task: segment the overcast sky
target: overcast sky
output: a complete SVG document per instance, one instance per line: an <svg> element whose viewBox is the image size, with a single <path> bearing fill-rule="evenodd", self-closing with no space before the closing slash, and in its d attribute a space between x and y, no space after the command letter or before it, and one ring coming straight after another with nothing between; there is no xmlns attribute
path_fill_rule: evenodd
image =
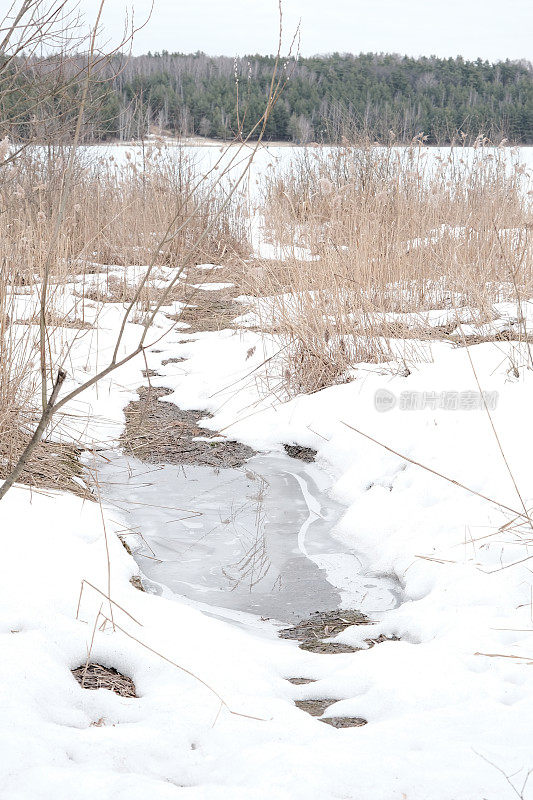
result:
<svg viewBox="0 0 533 800"><path fill-rule="evenodd" d="M301 18L301 55L339 51L355 53L373 51L418 55L461 56L494 60L508 58L533 60L533 0L388 0L283 0L285 38L288 43ZM273 53L277 48L278 0L154 0L154 9L148 25L136 35L134 53L162 50L189 52L201 50L209 54L240 55L252 53ZM120 35L125 10L133 8L138 22L147 14L152 0L106 0L104 26L107 35L115 38ZM100 0L79 0L80 9L93 18ZM10 6L10 0L0 0L0 8Z"/></svg>

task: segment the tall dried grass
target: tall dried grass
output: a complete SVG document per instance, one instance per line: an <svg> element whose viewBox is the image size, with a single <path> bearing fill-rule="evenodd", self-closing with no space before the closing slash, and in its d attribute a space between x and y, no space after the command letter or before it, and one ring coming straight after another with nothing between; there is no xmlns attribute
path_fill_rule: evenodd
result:
<svg viewBox="0 0 533 800"><path fill-rule="evenodd" d="M348 370L356 362L389 360L391 338L408 333L419 339L444 333L428 326L424 318L412 315L424 310L469 307L476 321L491 320L493 302L527 296L533 287L533 265L527 240L531 224L531 191L528 197L528 176L515 151L502 147L489 147L480 139L475 148L431 152L416 143L408 148L374 146L367 142L339 148L308 148L296 156L289 169L272 171L265 186L264 205L269 237L286 246L286 257L280 262L263 263L260 271L249 274L253 293L272 296L271 302L259 304L262 326L275 325L287 344L281 368L288 393L314 390L345 379ZM297 257L296 247L308 249L309 259ZM409 319L397 315L411 312Z"/></svg>
<svg viewBox="0 0 533 800"><path fill-rule="evenodd" d="M213 192L209 180L196 186L198 179L193 159L184 151L169 150L157 144L142 149L116 150L117 155L94 148L78 150L68 208L61 226L60 243L55 257L55 274L62 275L59 264L67 264L66 273L71 272L76 262L86 269L94 262L105 265L143 265L151 256L155 245L177 212L174 226L179 232L171 241L160 261L169 265L177 264L182 254L215 217L223 198L221 192ZM26 275L30 266L32 274L37 272L50 239L50 226L54 225L58 199L69 153L64 147L54 151L37 149L0 170L0 207L4 212L0 223L7 236L2 256ZM238 203L233 203L219 219L197 252L198 261L220 259L235 252L243 253L244 221L238 213ZM193 216L182 229L182 224L193 212Z"/></svg>
<svg viewBox="0 0 533 800"><path fill-rule="evenodd" d="M221 213L224 196L209 179L202 181L190 156L173 148L172 154L158 142L121 159L97 149L80 149L75 159L72 187L57 237L58 204L69 153L65 148L28 150L13 161L6 160L6 147L0 160L0 387L0 476L5 475L18 457L36 423L39 380L39 298L45 270L50 270L46 317L48 348L59 353L68 328L86 329L84 306L86 300L129 303L145 271L141 268L155 259L155 265L178 268L185 253L189 255L195 242L201 242L193 254L197 263L219 263L247 253L245 219L237 196ZM144 314L157 299L157 287L149 280L139 295L138 314ZM160 252L156 248L171 223L175 232ZM58 474L56 455L49 473ZM176 298L182 290L181 284L176 287ZM40 447L42 458L47 448Z"/></svg>

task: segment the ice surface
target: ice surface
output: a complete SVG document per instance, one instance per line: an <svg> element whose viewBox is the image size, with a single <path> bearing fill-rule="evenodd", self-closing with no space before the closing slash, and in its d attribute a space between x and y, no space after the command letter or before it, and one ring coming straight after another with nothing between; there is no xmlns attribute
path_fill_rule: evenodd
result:
<svg viewBox="0 0 533 800"><path fill-rule="evenodd" d="M332 530L344 509L318 487L318 469L283 455L257 455L239 469L222 469L200 466L148 465L112 452L99 467L100 489L104 500L120 508L128 527L129 543L142 572L147 578L179 595L201 603L287 621L306 616L315 611L350 605L371 612L393 607L397 604L394 581L386 578L373 578L366 575L356 554L332 536Z"/></svg>

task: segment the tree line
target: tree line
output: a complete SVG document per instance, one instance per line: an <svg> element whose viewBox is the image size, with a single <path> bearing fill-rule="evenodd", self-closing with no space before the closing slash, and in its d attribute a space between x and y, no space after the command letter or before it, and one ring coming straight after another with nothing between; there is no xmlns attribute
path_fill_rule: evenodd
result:
<svg viewBox="0 0 533 800"><path fill-rule="evenodd" d="M457 139L468 141L482 133L497 143L504 138L514 143L533 144L533 66L527 61L508 61L492 63L483 60L469 61L462 58L412 57L371 53L355 55L337 54L302 58L282 64L285 87L266 125L266 139L299 143L340 141L342 137L361 133L380 141L408 142L421 134L429 144L445 144ZM85 139L92 141L139 139L155 129L181 136L200 136L225 140L248 134L264 111L275 63L274 57L258 55L240 58L210 57L203 53L185 54L164 52L127 58L119 54L108 60L95 80L85 122ZM16 89L0 109L4 128L9 120L11 136L23 138L46 122L32 114L32 94L26 70L21 70ZM51 119L61 119L63 132L68 130L69 109L75 106L76 80L55 99L46 116L48 128ZM39 64L32 63L33 74L39 71Z"/></svg>

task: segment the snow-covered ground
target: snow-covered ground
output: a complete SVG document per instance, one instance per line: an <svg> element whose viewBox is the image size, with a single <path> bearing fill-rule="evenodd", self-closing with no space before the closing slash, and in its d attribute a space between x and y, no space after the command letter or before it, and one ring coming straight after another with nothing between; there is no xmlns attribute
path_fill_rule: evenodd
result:
<svg viewBox="0 0 533 800"><path fill-rule="evenodd" d="M193 333L182 326L167 332L167 315L180 309L175 303L157 315L148 360L152 385L172 390L160 401L212 413L205 427L239 439L262 453L280 454L284 442L313 448L330 497L342 509L330 536L340 552L353 551L353 575L324 563L328 579L342 596L356 577L383 580L396 587L399 603L373 613L372 639L383 633L387 640L368 649L369 627L348 627L336 641L361 647L360 652L328 655L307 652L278 636L275 622L240 613L224 616L170 592L142 593L129 583L140 568L117 538L129 524L126 510L105 497L101 506L64 493L13 488L1 503L3 538L0 589L0 797L12 800L215 798L300 800L475 800L533 796L533 786L521 789L533 761L529 736L533 736L533 592L530 562L533 533L527 511L533 504L531 473L533 380L527 346L499 340L465 348L431 341L431 358L414 366L408 376L386 364L357 364L351 382L280 403L269 391L268 363L280 345L272 335L246 329ZM144 382L145 359L140 355L68 406L69 417L55 435L83 439L91 469L98 469L99 448L115 446L124 424L123 410ZM65 288L65 306L95 326L86 330L63 328L51 343L67 360L69 389L97 372L112 352L123 311L122 304L79 299L74 285ZM139 698L122 698L107 690L87 691L78 685L69 670L84 663L90 649L90 660L115 668L134 679ZM365 717L366 726L337 730L296 708L294 699L335 698L325 715ZM127 323L121 354L137 341L142 326L136 320ZM36 297L20 298L18 320L34 319ZM513 322L518 310L502 303L495 318ZM314 683L296 686L287 678L314 678ZM531 304L522 304L532 331ZM155 279L162 285L171 275L162 270Z"/></svg>

